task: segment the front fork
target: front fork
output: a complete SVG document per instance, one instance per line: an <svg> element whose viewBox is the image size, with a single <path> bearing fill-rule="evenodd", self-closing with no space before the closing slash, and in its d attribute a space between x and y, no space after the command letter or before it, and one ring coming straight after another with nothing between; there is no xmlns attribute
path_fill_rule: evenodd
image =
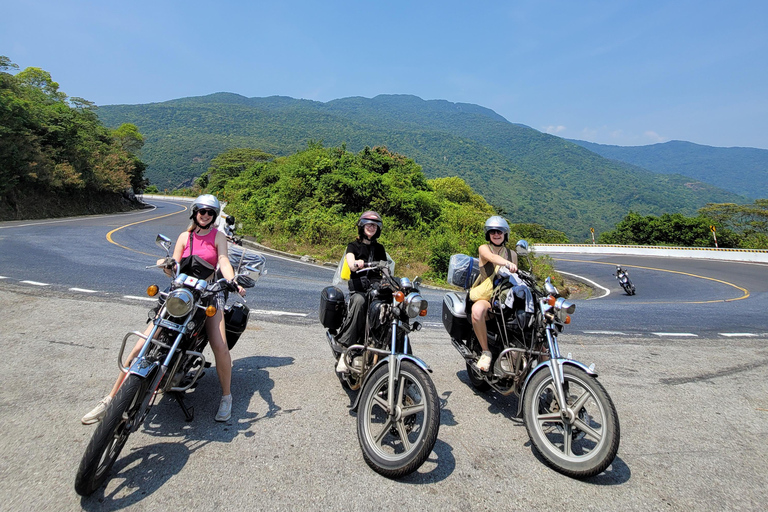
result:
<svg viewBox="0 0 768 512"><path fill-rule="evenodd" d="M564 387L563 364L564 360L560 354L556 336L553 332L554 328L550 324L546 330L547 341L551 357L551 363L549 366L549 370L552 377L556 397L560 406L560 413L563 421L572 424L576 417L575 413L567 404Z"/></svg>

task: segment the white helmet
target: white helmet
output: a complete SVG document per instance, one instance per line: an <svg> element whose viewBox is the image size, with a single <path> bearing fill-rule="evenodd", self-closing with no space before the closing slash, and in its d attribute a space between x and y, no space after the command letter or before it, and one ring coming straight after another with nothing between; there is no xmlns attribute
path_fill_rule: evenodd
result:
<svg viewBox="0 0 768 512"><path fill-rule="evenodd" d="M192 204L192 210L190 218L192 219L193 223L203 229L207 229L213 225L221 212L221 208L219 200L213 194L204 194L197 197ZM199 210L210 210L214 212L210 222L204 226L198 223L197 217L196 215Z"/></svg>
<svg viewBox="0 0 768 512"><path fill-rule="evenodd" d="M504 235L504 239L503 243L507 243L509 232L510 234L510 228L508 222L502 217L497 215L489 218L485 223L485 235L486 241L490 241L490 236L489 232L493 230L501 231Z"/></svg>

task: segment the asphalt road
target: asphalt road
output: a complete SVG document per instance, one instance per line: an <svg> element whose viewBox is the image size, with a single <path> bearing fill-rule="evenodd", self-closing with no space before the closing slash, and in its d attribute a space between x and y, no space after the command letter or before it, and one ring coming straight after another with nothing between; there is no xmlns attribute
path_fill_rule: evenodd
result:
<svg viewBox="0 0 768 512"><path fill-rule="evenodd" d="M187 424L176 403L164 398L151 412L143 427L129 439L106 487L84 500L73 491L74 474L93 428L81 425L78 419L104 395L116 375L116 356L123 333L141 327L148 305L133 298L161 273L143 269L161 253L153 243L157 231L174 237L187 221L181 207L167 202L154 212L32 223L0 223L0 290L4 299L0 336L0 510L176 510L180 509L349 510L439 509L454 510L563 509L618 510L763 510L767 484L768 382L765 318L766 290L764 267L721 265L719 270L692 261L682 270L671 262L622 259L639 289L636 297L623 296L611 275L610 259L556 258L557 268L589 277L612 291L609 296L579 302L574 322L561 338L561 350L586 364L595 363L601 380L618 408L622 437L617 459L607 472L587 481L571 480L546 467L533 452L524 427L514 416L517 398L475 393L469 384L462 360L438 325L429 326L413 336L415 353L431 365L442 408L441 428L434 452L418 472L396 482L380 477L365 465L356 439L356 417L347 411L352 397L339 386L322 329L316 321L317 294L333 271L268 255L268 273L249 294L249 305L258 310L233 353L233 418L224 425L213 421L220 391L213 368L189 397L197 417ZM439 315L440 291L430 289L431 313ZM732 337L721 334L731 314L745 320L732 323ZM676 328L695 331L664 337L659 332Z"/></svg>

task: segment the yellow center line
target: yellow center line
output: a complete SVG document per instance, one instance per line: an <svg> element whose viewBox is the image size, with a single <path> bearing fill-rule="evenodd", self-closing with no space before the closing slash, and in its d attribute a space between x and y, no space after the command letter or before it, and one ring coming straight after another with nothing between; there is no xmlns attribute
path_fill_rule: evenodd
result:
<svg viewBox="0 0 768 512"><path fill-rule="evenodd" d="M701 279L713 281L733 287L741 291L743 295L735 298L703 301L686 301L664 302L639 302L642 304L672 304L679 303L700 304L726 302L741 300L748 298L750 294L748 290L732 283L718 279L679 271L634 265L629 265L621 264L622 267L633 268L679 274ZM577 260L561 258L552 258L556 260L581 263L588 263L617 266L617 263L604 262L584 260Z"/></svg>
<svg viewBox="0 0 768 512"><path fill-rule="evenodd" d="M124 246L116 242L112 239L112 235L116 232L122 229L139 224L146 222L160 219L174 215L176 215L189 209L188 207L184 206L183 209L176 212L171 213L155 217L153 217L136 222L124 225L117 228L107 233L106 237L109 242L120 247L129 251L138 253L144 255L151 256L155 256L157 255L150 254L134 249Z"/></svg>

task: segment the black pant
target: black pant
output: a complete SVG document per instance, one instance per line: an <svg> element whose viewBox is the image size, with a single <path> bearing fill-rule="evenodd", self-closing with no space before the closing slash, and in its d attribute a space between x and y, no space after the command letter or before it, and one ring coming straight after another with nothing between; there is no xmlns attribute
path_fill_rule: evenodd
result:
<svg viewBox="0 0 768 512"><path fill-rule="evenodd" d="M346 347L355 344L361 343L364 335L366 316L366 294L352 292L350 296L348 307L347 314L336 338L337 342Z"/></svg>

